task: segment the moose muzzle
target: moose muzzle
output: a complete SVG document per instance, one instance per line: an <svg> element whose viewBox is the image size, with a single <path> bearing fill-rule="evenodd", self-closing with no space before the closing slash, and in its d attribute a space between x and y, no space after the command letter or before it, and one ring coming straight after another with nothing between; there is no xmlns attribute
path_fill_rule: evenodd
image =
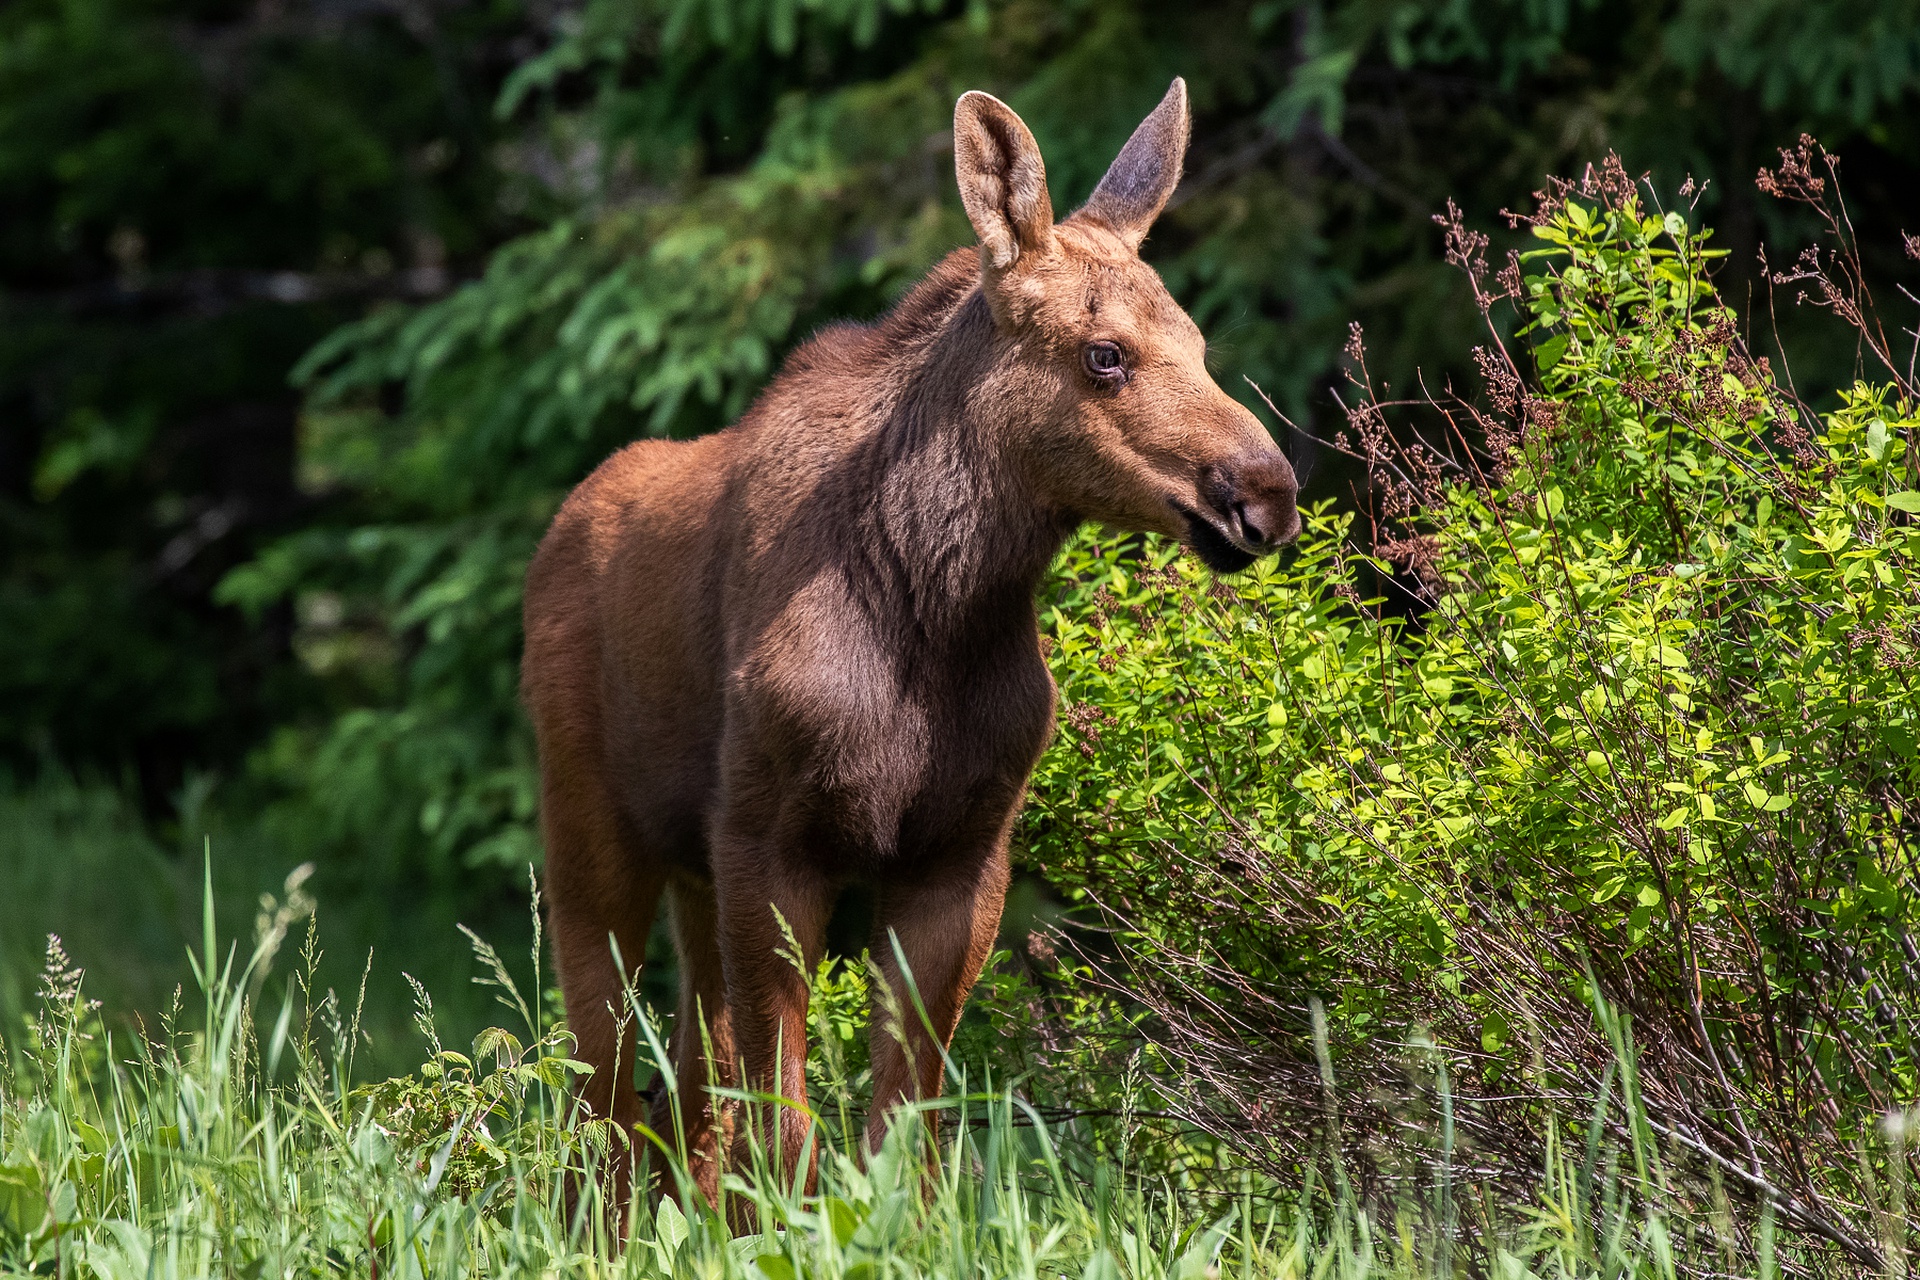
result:
<svg viewBox="0 0 1920 1280"><path fill-rule="evenodd" d="M1256 557L1270 552L1299 536L1301 522L1297 507L1298 482L1289 461L1279 449L1271 447L1225 465L1208 467L1199 489L1219 527L1238 548Z"/></svg>

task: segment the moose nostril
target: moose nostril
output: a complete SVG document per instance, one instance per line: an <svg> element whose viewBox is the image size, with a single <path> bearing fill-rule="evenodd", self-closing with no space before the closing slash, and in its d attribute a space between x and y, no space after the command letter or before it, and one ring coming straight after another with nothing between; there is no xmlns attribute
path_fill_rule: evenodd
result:
<svg viewBox="0 0 1920 1280"><path fill-rule="evenodd" d="M1233 514L1239 526L1242 536L1249 542L1257 545L1265 543L1266 539L1262 531L1250 516L1244 502L1234 502L1232 508Z"/></svg>

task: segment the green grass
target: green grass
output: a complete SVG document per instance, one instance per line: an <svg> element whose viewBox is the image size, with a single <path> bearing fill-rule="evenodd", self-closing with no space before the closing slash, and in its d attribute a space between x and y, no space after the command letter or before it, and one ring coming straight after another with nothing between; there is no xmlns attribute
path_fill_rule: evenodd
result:
<svg viewBox="0 0 1920 1280"><path fill-rule="evenodd" d="M410 1038L414 997L404 974L418 976L438 995L441 1030L467 1041L493 1017L490 999L468 982L475 968L456 927L464 921L506 945L527 938L523 877L517 894L494 889L505 877L489 875L486 890L401 877L379 882L338 851L299 847L285 830L227 804L221 790L189 786L171 822L152 823L114 786L48 769L29 782L0 777L0 1035L10 1035L32 1010L48 934L58 934L74 964L87 970L90 993L104 1003L105 1022L119 1031L156 1023L178 985L194 985L184 943L200 934L202 857L211 846L221 933L251 936L263 893L283 901L287 877L310 859L318 864L304 890L319 899L326 916L327 947L316 976L318 985L357 991L368 953L375 955L361 1018L369 1038L357 1057L362 1073L403 1071L419 1060ZM655 989L671 978L655 963L647 978Z"/></svg>
<svg viewBox="0 0 1920 1280"><path fill-rule="evenodd" d="M1632 1042L1620 1031L1622 1087L1598 1109L1625 1108L1630 1146L1568 1141L1554 1124L1543 1129L1539 1194L1527 1203L1501 1203L1446 1167L1423 1195L1387 1206L1361 1204L1339 1169L1287 1193L1218 1161L1201 1173L1132 1167L1040 1119L1015 1088L954 1080L944 1144L928 1178L915 1124L899 1125L881 1153L864 1160L844 1109L822 1102L819 1194L805 1197L761 1168L727 1178L725 1197L754 1205L760 1231L736 1238L721 1214L641 1201L624 1207L632 1242L620 1248L599 1185L609 1160L623 1158L617 1138L573 1110L565 1032L547 1024L491 947L474 939L484 979L521 1031L488 1030L464 1053L441 1044L429 994L418 990L418 1072L356 1086L354 1060L365 1047L355 994L316 990L313 933L284 980L268 973L292 949L273 917L249 956L218 938L208 880L193 996L171 1008L147 1038L108 1030L71 961L55 950L40 981L42 997L0 1102L0 1268L60 1277L602 1275L788 1280L942 1276L1175 1280L1269 1277L1662 1277L1728 1274L1775 1276L1797 1253L1762 1217L1757 1234L1716 1237L1662 1207L1660 1154L1633 1116ZM823 1100L851 1096L841 1059L821 1059ZM677 1177L668 1136L650 1158ZM638 1031L658 1060L661 1030L646 1020ZM569 1182L583 1191L569 1212Z"/></svg>
<svg viewBox="0 0 1920 1280"><path fill-rule="evenodd" d="M175 867L116 791L106 787L82 787L60 776L48 776L28 786L12 786L0 775L0 944L0 1029L12 1030L30 1008L48 932L60 932L68 949L98 975L98 993L123 1009L157 1009L173 985L187 976L179 940L183 939Z"/></svg>

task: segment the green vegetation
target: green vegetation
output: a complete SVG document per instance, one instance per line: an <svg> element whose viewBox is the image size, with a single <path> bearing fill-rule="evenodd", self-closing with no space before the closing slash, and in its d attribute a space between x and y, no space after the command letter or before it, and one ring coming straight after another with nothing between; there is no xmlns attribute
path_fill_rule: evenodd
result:
<svg viewBox="0 0 1920 1280"><path fill-rule="evenodd" d="M1402 617L1361 595L1348 517L1320 508L1298 553L1227 583L1211 579L1168 544L1089 533L1061 559L1047 625L1068 728L1035 777L1025 856L1089 926L1037 929L1019 962L1002 952L955 1048L949 1145L929 1186L906 1128L872 1161L854 1151L868 1080L857 1036L868 987L856 963L822 962L811 1015L823 1185L810 1199L760 1169L735 1171L727 1194L753 1203L762 1230L736 1238L720 1214L641 1204L620 1254L591 1188L622 1142L569 1109L567 1038L542 1001L537 913L527 996L501 956L471 933L480 984L520 1021L449 1050L425 987L414 982L417 1071L358 1085L365 984L348 1000L322 985L315 932L290 979L267 973L312 906L299 873L256 914L251 962L218 945L209 870L195 1002L174 1001L155 1034L108 1030L56 945L0 1128L12 1259L64 1271L619 1271L772 1276L899 1274L1616 1275L1875 1273L1904 1266L1916 1226L1905 1201L1917 1047L1902 1006L1914 920L1915 606L1909 587L1920 505L1914 389L1897 366L1816 416L1749 355L1706 281L1710 237L1611 167L1550 189L1530 219L1536 247L1488 270L1483 240L1456 222L1449 242L1490 318L1477 396L1382 407L1352 337L1350 447L1394 515L1374 568L1411 577L1427 608ZM1833 213L1816 150L1802 147L1768 181L1787 198ZM1835 257L1809 260L1862 317L1844 238ZM665 1029L636 992L636 1029L663 1062ZM673 1136L661 1133L647 1159L671 1183ZM1429 414L1428 431L1388 429L1401 411Z"/></svg>
<svg viewBox="0 0 1920 1280"><path fill-rule="evenodd" d="M326 495L296 484L298 398L285 378L294 361L331 329L381 298L430 296L447 288L449 268L524 225L498 207L512 181L490 161L488 46L517 26L504 6L461 6L411 34L395 12L368 8L335 21L319 4L281 14L223 0L22 0L0 11L0 501L6 528L0 583L0 763L21 770L43 762L128 780L150 815L163 811L193 773L232 768L278 719L325 710L324 699L287 659L287 616L253 623L209 599L220 576L326 507Z"/></svg>
<svg viewBox="0 0 1920 1280"><path fill-rule="evenodd" d="M1748 176L1771 149L1711 145L1776 108L1783 143L1808 122L1916 165L1920 152L1903 134L1855 135L1916 78L1911 40L1820 43L1804 28L1757 22L1718 38L1719 7L1637 11L1630 22L1588 6L1209 6L863 3L721 7L594 0L503 88L499 107L579 168L565 215L496 252L481 279L435 304L384 309L316 346L294 374L310 392L301 460L309 475L358 500L304 527L222 581L217 598L261 618L288 607L306 621L295 643L335 686L356 690L349 710L285 721L253 759L254 775L294 801L300 824L371 872L511 885L538 846L529 737L515 701L519 582L530 551L565 491L617 445L642 434L693 435L723 426L745 408L791 346L824 322L875 315L971 232L955 198L946 134L960 87L1000 91L1037 133L1058 209L1073 209L1175 72L1190 78L1197 120L1188 181L1146 251L1209 336L1218 381L1262 413L1250 377L1309 435L1327 435L1348 323L1367 326L1377 374L1405 395L1419 367L1433 384L1472 373L1460 336L1476 322L1473 298L1448 267L1431 215L1453 197L1482 225L1525 203L1542 174L1599 158L1611 144L1675 189L1686 173L1709 180L1701 205L1742 228L1725 273L1744 294L1763 215L1797 246L1805 228L1757 204ZM1364 477L1302 434L1291 435L1325 493L1347 498ZM1551 125L1608 92L1624 99L1573 146ZM1871 245L1898 245L1891 210L1867 226ZM1451 73L1475 78L1458 104L1435 82ZM1822 366L1842 386L1850 352Z"/></svg>
<svg viewBox="0 0 1920 1280"><path fill-rule="evenodd" d="M196 785L217 784L198 818L273 816L280 857L316 860L330 902L434 898L510 925L509 896L535 847L526 732L513 702L519 569L556 498L615 445L642 433L710 431L739 411L796 341L825 321L874 316L940 253L968 239L942 141L957 91L981 85L1012 101L1044 144L1057 208L1073 207L1175 72L1190 80L1197 114L1189 180L1147 251L1209 335L1225 387L1251 375L1307 433L1327 436L1347 323L1366 326L1376 375L1400 391L1471 372L1458 338L1475 316L1428 218L1452 197L1483 227L1540 181L1616 150L1670 189L1691 173L1726 248L1724 292L1746 314L1767 312L1753 263L1763 233L1781 263L1806 243L1809 224L1758 201L1747 175L1805 128L1848 153L1870 275L1898 280L1903 191L1920 181L1911 99L1920 73L1912 3L1508 3L968 0L593 0L551 11L510 1L263 7L226 0L19 0L0 13L0 409L9 425L0 453L0 759L18 775L60 768L132 791L151 826L172 828ZM1821 387L1850 381L1851 339L1796 323L1797 370ZM1320 494L1349 498L1357 472L1297 437Z"/></svg>
<svg viewBox="0 0 1920 1280"><path fill-rule="evenodd" d="M0 902L7 903L6 944L0 951L0 1024L11 1039L30 1014L46 936L57 931L75 948L97 960L96 992L130 1009L158 1009L171 987L186 976L176 958L183 955L184 919L179 915L174 863L143 829L138 817L118 794L103 788L80 788L50 777L32 787L0 795Z"/></svg>
<svg viewBox="0 0 1920 1280"><path fill-rule="evenodd" d="M826 1107L815 1132L822 1151L818 1196L804 1197L761 1168L727 1178L720 1214L695 1199L690 1216L674 1200L609 1208L603 1198L606 1165L623 1154L602 1123L583 1122L570 1105L566 1035L540 1021L497 952L473 939L488 981L526 1036L490 1026L463 1052L442 1044L429 995L417 988L418 1073L367 1087L351 1087L360 1006L311 986L317 959L312 929L283 999L259 1003L259 992L299 913L278 903L245 962L214 931L210 887L190 1009L177 997L155 1034L133 1038L104 1029L78 970L52 946L20 1070L0 1095L0 1268L32 1274L103 1277L543 1274L791 1280L801 1277L1126 1276L1144 1280L1451 1276L1456 1263L1506 1277L1674 1276L1690 1265L1732 1260L1731 1237L1674 1230L1665 1210L1675 1201L1643 1123L1635 1123L1636 1079L1631 1041L1604 1003L1595 1012L1618 1036L1624 1089L1588 1118L1585 1147L1549 1128L1538 1201L1519 1209L1487 1203L1466 1178L1426 1199L1363 1205L1342 1171L1281 1198L1247 1173L1217 1168L1181 1178L1084 1151L1008 1088L969 1091L966 1072L954 1070L955 1098L938 1105L952 1139L928 1166L918 1115L909 1114L874 1156L857 1152L860 1129ZM1772 1280L1802 1258L1794 1242L1776 1239L1766 1218L1755 1275ZM1634 1174L1598 1135L1610 1106L1631 1124ZM859 1089L841 1058L828 1052L817 1062L821 1097ZM668 1134L649 1159L671 1181L681 1170ZM749 1204L758 1229L736 1236L723 1213ZM664 1068L662 1035L643 1011L641 1032ZM815 1004L832 1008L837 978L822 970Z"/></svg>

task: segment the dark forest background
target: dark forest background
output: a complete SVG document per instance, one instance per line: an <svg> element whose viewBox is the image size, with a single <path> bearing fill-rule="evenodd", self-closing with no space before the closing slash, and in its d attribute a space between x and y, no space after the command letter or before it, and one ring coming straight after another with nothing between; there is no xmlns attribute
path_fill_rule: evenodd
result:
<svg viewBox="0 0 1920 1280"><path fill-rule="evenodd" d="M1881 295L1914 283L1900 233L1920 230L1920 3L1915 0L1497 0L1192 3L876 0L10 0L0 19L0 1014L24 1006L45 932L57 928L107 992L152 1009L179 978L208 838L222 899L245 903L309 860L340 986L351 987L369 945L384 957L373 1007L406 1016L398 971L465 974L455 919L508 938L525 931L526 865L537 862L530 741L515 701L519 575L564 491L623 440L715 430L740 412L792 345L827 320L879 314L943 251L972 239L952 186L949 117L958 92L985 87L1016 106L1043 144L1057 208L1074 206L1175 73L1190 82L1196 121L1186 180L1145 251L1209 335L1220 382L1265 414L1249 378L1303 430L1287 433L1316 493L1354 502L1354 477L1307 438L1336 429L1341 346L1359 322L1375 379L1406 393L1465 375L1477 313L1431 219L1451 199L1502 248L1535 187L1614 152L1665 195L1685 190L1727 254L1717 279L1763 351L1784 330L1806 387L1846 386L1859 356L1850 335L1767 289L1758 252L1784 265L1812 234L1753 190L1754 171L1807 131L1843 157L1848 203Z"/></svg>

